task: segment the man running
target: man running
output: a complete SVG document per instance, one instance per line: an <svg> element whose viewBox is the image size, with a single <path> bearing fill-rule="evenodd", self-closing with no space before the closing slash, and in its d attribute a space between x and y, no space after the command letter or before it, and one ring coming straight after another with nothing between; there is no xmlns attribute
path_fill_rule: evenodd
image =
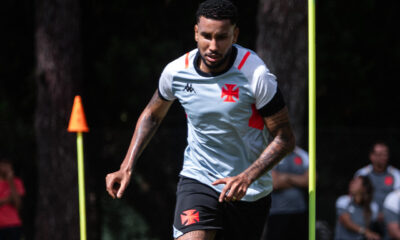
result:
<svg viewBox="0 0 400 240"><path fill-rule="evenodd" d="M121 198L130 180L134 164L162 121L175 99L179 101L187 114L188 136L188 145L184 153L184 161L177 189L177 198L173 228L175 239L259 239L268 213L272 188L272 179L269 171L287 154L293 150L295 142L288 116L288 112L274 76L255 52L236 44L239 32L237 25L237 8L228 0L208 0L199 5L196 15L197 21L194 30L197 48L185 54L167 65L162 72L157 90L139 118L128 150L119 170L106 176L107 190L112 197Z"/></svg>

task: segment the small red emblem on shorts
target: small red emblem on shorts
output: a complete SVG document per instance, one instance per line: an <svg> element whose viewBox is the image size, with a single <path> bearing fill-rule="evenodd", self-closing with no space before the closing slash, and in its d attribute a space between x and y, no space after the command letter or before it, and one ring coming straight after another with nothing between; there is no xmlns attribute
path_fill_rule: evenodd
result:
<svg viewBox="0 0 400 240"><path fill-rule="evenodd" d="M236 84L225 84L224 88L223 86L222 89L221 98L223 98L224 98L224 100L224 102L236 102L234 98L239 99L239 89Z"/></svg>
<svg viewBox="0 0 400 240"><path fill-rule="evenodd" d="M393 180L394 181L392 176L386 176L384 181L385 185L390 186L393 184Z"/></svg>
<svg viewBox="0 0 400 240"><path fill-rule="evenodd" d="M181 221L182 225L188 226L189 225L199 222L199 212L195 209L191 209L189 210L183 211L181 215Z"/></svg>

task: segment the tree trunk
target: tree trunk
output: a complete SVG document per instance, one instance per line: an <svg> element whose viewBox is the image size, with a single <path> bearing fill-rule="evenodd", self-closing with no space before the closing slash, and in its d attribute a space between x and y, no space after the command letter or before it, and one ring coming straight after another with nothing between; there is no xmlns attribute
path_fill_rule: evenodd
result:
<svg viewBox="0 0 400 240"><path fill-rule="evenodd" d="M74 95L80 84L82 71L81 66L80 6L78 0L36 0L36 24L35 29L36 51L36 61L37 105L35 116L35 125L38 155L38 187L36 216L35 239L45 240L70 239L79 239L79 218L76 153L76 135L66 131L69 118L71 112Z"/></svg>
<svg viewBox="0 0 400 240"><path fill-rule="evenodd" d="M272 73L276 74L279 86L282 91L287 105L289 109L290 120L296 137L297 144L303 147L307 146L306 123L307 95L307 78L308 74L307 59L307 26L306 1L294 0L282 0L278 1L272 0L260 0L258 14L258 34L256 46L258 54L266 63Z"/></svg>

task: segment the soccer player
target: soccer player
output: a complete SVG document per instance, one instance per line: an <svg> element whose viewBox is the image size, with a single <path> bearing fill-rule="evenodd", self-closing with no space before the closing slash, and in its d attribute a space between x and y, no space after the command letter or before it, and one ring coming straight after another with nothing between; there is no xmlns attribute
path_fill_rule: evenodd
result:
<svg viewBox="0 0 400 240"><path fill-rule="evenodd" d="M337 219L334 240L353 240L360 239L377 240L381 239L378 233L374 232L371 228L373 222L376 221L378 214L378 204L372 201L373 189L370 179L365 176L357 176L350 181L348 195L344 195L339 197L336 202Z"/></svg>
<svg viewBox="0 0 400 240"><path fill-rule="evenodd" d="M293 152L287 155L280 163L275 166L271 172L273 180L272 205L271 203L270 215L265 229L266 233L263 239L269 239L292 240L290 239L304 240L308 239L308 226L307 203L305 193L308 186L308 172L309 162L308 153L301 148L296 146Z"/></svg>
<svg viewBox="0 0 400 240"><path fill-rule="evenodd" d="M388 239L391 239L400 240L400 190L398 189L399 190L395 190L388 194L384 201L383 208L385 223L387 229L388 235Z"/></svg>
<svg viewBox="0 0 400 240"><path fill-rule="evenodd" d="M199 5L196 15L197 22L194 29L197 48L168 64L164 69L159 80L159 87L139 118L129 148L119 170L106 176L107 190L112 197L121 198L130 180L134 165L140 154L148 143L173 102L177 99L186 112L188 129L188 145L184 153L184 161L177 189L177 196L173 230L174 239L192 239L259 239L268 213L272 188L272 179L269 171L287 154L293 150L295 141L288 117L288 111L278 87L276 79L256 53L236 44L239 32L237 25L237 9L231 2L226 0L208 0Z"/></svg>
<svg viewBox="0 0 400 240"><path fill-rule="evenodd" d="M384 200L389 193L396 189L400 188L400 170L390 165L389 164L389 148L386 142L378 141L373 144L371 149L369 153L370 164L358 170L355 174L355 176L368 176L370 179L374 188L374 200L378 205L379 207L378 224L379 231L384 237L387 233L386 228L384 225L383 204Z"/></svg>
<svg viewBox="0 0 400 240"><path fill-rule="evenodd" d="M11 162L5 158L1 158L0 161L0 240L4 239L15 240L20 240L22 233L22 227L23 223L19 215L19 212L22 200L22 197L25 193L25 189L22 180L14 175L14 171Z"/></svg>

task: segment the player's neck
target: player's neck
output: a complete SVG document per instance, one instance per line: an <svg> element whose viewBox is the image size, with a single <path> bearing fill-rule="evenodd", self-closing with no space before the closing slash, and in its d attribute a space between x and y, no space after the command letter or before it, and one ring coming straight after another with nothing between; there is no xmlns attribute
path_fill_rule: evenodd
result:
<svg viewBox="0 0 400 240"><path fill-rule="evenodd" d="M387 166L373 166L373 171L377 173L382 173L386 171Z"/></svg>
<svg viewBox="0 0 400 240"><path fill-rule="evenodd" d="M215 68L211 67L211 68L205 64L200 53L198 52L196 58L195 56L194 64L196 71L201 75L207 77L216 76L224 73L228 71L233 65L237 55L237 51L236 47L232 46L232 47L228 54L225 56L223 61L220 66L219 66Z"/></svg>
<svg viewBox="0 0 400 240"><path fill-rule="evenodd" d="M233 51L229 51L229 52L224 58L221 63L218 67L212 67L208 66L202 58L200 58L199 65L199 69L204 72L206 73L215 74L222 72L224 72L228 66L229 62L230 62L229 60L231 57L232 53L231 52Z"/></svg>
<svg viewBox="0 0 400 240"><path fill-rule="evenodd" d="M362 194L358 193L356 194L354 194L353 197L353 201L358 205L360 205L362 202Z"/></svg>

